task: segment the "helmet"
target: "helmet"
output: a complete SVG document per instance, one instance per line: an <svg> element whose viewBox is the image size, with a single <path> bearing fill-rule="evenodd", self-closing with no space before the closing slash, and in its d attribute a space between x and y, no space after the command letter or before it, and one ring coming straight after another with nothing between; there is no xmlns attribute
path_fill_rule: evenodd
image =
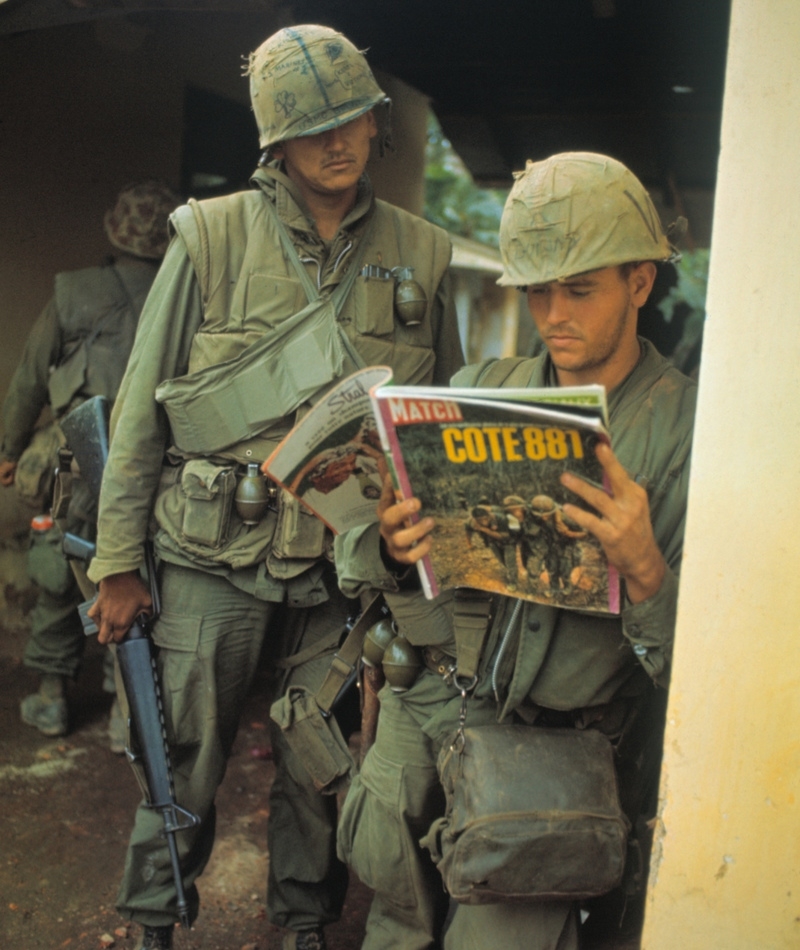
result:
<svg viewBox="0 0 800 950"><path fill-rule="evenodd" d="M534 513L542 515L551 514L556 510L556 503L550 496L544 495L535 495L531 501L531 508Z"/></svg>
<svg viewBox="0 0 800 950"><path fill-rule="evenodd" d="M131 183L121 190L113 208L106 213L103 224L110 243L119 250L142 258L159 259L164 256L169 240L167 225L168 216L180 203L180 199L163 181L151 179Z"/></svg>
<svg viewBox="0 0 800 950"><path fill-rule="evenodd" d="M523 498L518 495L511 494L503 498L503 506L508 509L509 508L525 507L525 502Z"/></svg>
<svg viewBox="0 0 800 950"><path fill-rule="evenodd" d="M504 286L524 286L564 279L588 271L636 261L676 261L681 256L668 241L650 197L638 179L623 164L607 156L585 152L560 153L540 162L528 161L524 172L517 173L502 214L499 238L504 270L497 283Z"/></svg>
<svg viewBox="0 0 800 950"><path fill-rule="evenodd" d="M364 56L346 37L330 28L313 24L284 28L268 38L249 58L250 96L259 131L260 147L265 148L284 140L317 134L345 124L367 112L375 106L390 101L377 84Z"/></svg>

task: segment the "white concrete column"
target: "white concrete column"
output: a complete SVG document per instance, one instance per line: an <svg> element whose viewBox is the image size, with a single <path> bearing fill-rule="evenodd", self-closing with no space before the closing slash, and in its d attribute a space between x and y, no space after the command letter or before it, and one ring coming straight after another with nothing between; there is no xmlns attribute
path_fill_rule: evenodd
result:
<svg viewBox="0 0 800 950"><path fill-rule="evenodd" d="M800 947L800 484L800 4L797 0L733 0L708 300L675 655L663 764L660 811L652 860L643 950L774 950Z"/></svg>

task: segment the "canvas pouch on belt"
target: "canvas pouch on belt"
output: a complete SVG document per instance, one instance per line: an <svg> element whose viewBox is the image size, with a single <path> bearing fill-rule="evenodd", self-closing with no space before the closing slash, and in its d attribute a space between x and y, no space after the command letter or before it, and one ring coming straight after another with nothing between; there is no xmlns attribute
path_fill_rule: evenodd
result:
<svg viewBox="0 0 800 950"><path fill-rule="evenodd" d="M348 748L335 717L331 715L324 716L313 693L304 687L292 686L282 698L273 704L270 715L280 728L288 744L307 770L317 791L327 794L334 794L344 787L355 768L355 762Z"/></svg>
<svg viewBox="0 0 800 950"><path fill-rule="evenodd" d="M57 422L53 421L47 425L36 430L29 444L20 456L15 473L14 484L19 498L31 507L40 510L49 509L52 498L52 492L55 479L58 451L66 441Z"/></svg>
<svg viewBox="0 0 800 950"><path fill-rule="evenodd" d="M521 725L491 725L466 729L453 744L444 747L437 762L447 801L445 816L433 824L422 844L431 851L449 894L457 901L468 904L544 900L579 900L606 893L622 882L629 824L620 806L610 740L596 730L550 729Z"/></svg>

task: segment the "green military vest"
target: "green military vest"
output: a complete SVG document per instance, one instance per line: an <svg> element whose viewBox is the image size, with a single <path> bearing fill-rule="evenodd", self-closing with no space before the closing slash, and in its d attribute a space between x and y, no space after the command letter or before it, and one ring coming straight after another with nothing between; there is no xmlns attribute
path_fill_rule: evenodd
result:
<svg viewBox="0 0 800 950"><path fill-rule="evenodd" d="M49 401L55 417L62 415L75 397L87 398L102 394L112 402L116 397L132 347L140 314L157 271L157 267L143 263L134 265L118 264L105 267L95 267L58 274L55 279L55 299L63 341L61 356L48 381Z"/></svg>
<svg viewBox="0 0 800 950"><path fill-rule="evenodd" d="M249 350L308 305L308 298L296 269L282 248L278 219L267 205L273 182L260 171L254 178L260 189L197 202L179 208L171 217L172 225L184 243L197 276L204 310L203 321L192 342L187 376L162 383L156 395L170 414L170 401L193 385L207 399L210 392L203 379L215 379L218 386L239 370ZM344 255L335 274L342 280L349 264L357 257L358 272L338 314L338 326L365 365L390 364L397 384L431 383L435 361L432 311L440 284L449 266L451 247L446 233L421 219L378 199L368 213L372 217L359 242ZM179 453L185 460L178 484L163 487L156 504L156 517L163 530L160 542L189 555L195 563L243 568L267 558L272 576L293 577L310 567L325 548L324 526L285 495L277 519L271 514L250 531L243 531L230 498L236 487L230 463L262 462L291 427L296 416L293 411L252 436L225 444L224 433L213 450L176 441ZM408 326L396 318L394 310L395 280L372 275L410 266L427 297L426 313L418 325ZM258 370L258 364L249 367L238 395L244 402L259 400L260 388L285 382ZM307 361L286 358L275 367L280 374L313 375L315 367ZM209 520L210 500L219 517ZM206 374L218 366L224 373Z"/></svg>

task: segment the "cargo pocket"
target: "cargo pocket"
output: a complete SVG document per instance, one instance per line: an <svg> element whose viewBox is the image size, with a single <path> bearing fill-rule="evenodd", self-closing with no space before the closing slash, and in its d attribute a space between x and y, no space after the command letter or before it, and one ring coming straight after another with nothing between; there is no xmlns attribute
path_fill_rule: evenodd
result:
<svg viewBox="0 0 800 950"><path fill-rule="evenodd" d="M180 616L164 611L156 622L152 639L158 648L157 663L168 742L174 753L173 765L177 766L182 760L186 750L193 750L200 745L207 730L208 711L205 705L213 694L205 682L204 664L198 653L202 618L190 616Z"/></svg>
<svg viewBox="0 0 800 950"><path fill-rule="evenodd" d="M62 535L59 529L54 526L45 531L32 530L30 547L28 552L27 563L29 577L38 587L55 597L63 597L73 587L73 573L62 551Z"/></svg>
<svg viewBox="0 0 800 950"><path fill-rule="evenodd" d="M233 495L236 489L236 475L229 466L220 466L204 459L186 461L181 476L181 488L185 501L182 523L182 534L186 541L216 550L224 546L228 538Z"/></svg>
<svg viewBox="0 0 800 950"><path fill-rule="evenodd" d="M297 499L284 490L280 495L279 512L269 560L270 569L274 576L283 576L280 560L317 559L324 553L326 525L304 508Z"/></svg>
<svg viewBox="0 0 800 950"><path fill-rule="evenodd" d="M418 863L415 836L405 822L402 796L404 768L381 758L372 749L361 771L353 780L343 806L337 834L337 852L340 859L350 866L364 884L399 906L409 908L417 907L412 868Z"/></svg>

